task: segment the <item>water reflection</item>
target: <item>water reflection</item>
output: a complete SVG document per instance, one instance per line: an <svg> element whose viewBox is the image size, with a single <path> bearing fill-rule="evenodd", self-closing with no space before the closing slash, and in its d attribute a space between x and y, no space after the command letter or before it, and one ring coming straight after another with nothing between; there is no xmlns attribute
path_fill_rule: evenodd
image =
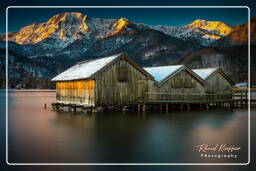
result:
<svg viewBox="0 0 256 171"><path fill-rule="evenodd" d="M52 92L16 92L10 94L9 103L9 161L12 162L247 162L247 111L238 110L204 111L161 113L148 113L142 114L125 112L127 113L98 113L90 115L75 114L66 112L53 112L50 108L44 109L44 102L48 105L55 100L55 94ZM235 144L242 147L242 151L239 159L220 160L202 159L195 150L195 145L203 143L220 143Z"/></svg>

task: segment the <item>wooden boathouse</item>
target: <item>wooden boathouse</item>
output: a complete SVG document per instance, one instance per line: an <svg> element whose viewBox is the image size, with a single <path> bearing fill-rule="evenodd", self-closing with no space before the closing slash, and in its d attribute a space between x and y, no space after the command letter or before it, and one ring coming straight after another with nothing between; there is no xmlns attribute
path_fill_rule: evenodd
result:
<svg viewBox="0 0 256 171"><path fill-rule="evenodd" d="M98 59L87 61L83 61L78 63L72 67L53 78L52 81L56 82L56 98L57 104L67 105L86 106L84 107L93 106L109 106L124 105L136 102L136 100L140 99L148 90L148 85L153 84L154 80L152 76L146 71L130 60L126 54L121 53L115 55Z"/></svg>
<svg viewBox="0 0 256 171"><path fill-rule="evenodd" d="M187 67L183 65L174 65L172 66L149 67L143 68L147 71L153 76L155 81L157 82L157 89L149 90L149 91L145 97L148 101L152 101L157 100L155 101L171 100L175 101L188 100L200 100L197 98L204 98L197 95L199 94L203 94L205 91L207 85L206 81L205 81L190 69Z"/></svg>
<svg viewBox="0 0 256 171"><path fill-rule="evenodd" d="M205 68L203 69L194 69L193 71L208 83L206 90L206 92L219 93L231 93L232 91L232 87L234 84L234 83L231 78L230 78L219 68Z"/></svg>

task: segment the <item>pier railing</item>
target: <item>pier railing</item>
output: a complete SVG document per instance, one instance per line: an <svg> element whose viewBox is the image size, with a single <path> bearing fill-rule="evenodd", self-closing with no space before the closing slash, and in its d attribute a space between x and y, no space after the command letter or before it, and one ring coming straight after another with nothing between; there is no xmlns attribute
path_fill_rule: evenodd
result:
<svg viewBox="0 0 256 171"><path fill-rule="evenodd" d="M171 101L176 102L174 101L180 102L184 101L203 102L208 102L227 101L231 101L233 96L233 93L211 93L156 93L146 92L144 97L143 100L146 101Z"/></svg>

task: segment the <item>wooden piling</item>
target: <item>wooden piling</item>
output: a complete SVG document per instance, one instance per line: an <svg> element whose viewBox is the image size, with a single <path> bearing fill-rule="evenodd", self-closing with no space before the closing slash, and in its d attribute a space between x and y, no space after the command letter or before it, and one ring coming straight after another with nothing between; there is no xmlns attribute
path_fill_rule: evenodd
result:
<svg viewBox="0 0 256 171"><path fill-rule="evenodd" d="M146 110L146 106L147 105L143 104L142 109L143 112L147 111Z"/></svg>
<svg viewBox="0 0 256 171"><path fill-rule="evenodd" d="M160 112L162 112L162 104L160 104Z"/></svg>
<svg viewBox="0 0 256 171"><path fill-rule="evenodd" d="M203 106L204 105L200 104L200 110L203 110Z"/></svg>
<svg viewBox="0 0 256 171"><path fill-rule="evenodd" d="M180 104L180 110L183 111L183 104Z"/></svg>
<svg viewBox="0 0 256 171"><path fill-rule="evenodd" d="M187 104L187 111L190 111L190 104Z"/></svg>
<svg viewBox="0 0 256 171"><path fill-rule="evenodd" d="M74 112L76 112L76 105L74 105Z"/></svg>
<svg viewBox="0 0 256 171"><path fill-rule="evenodd" d="M175 110L175 105L171 105L172 112L173 111Z"/></svg>
<svg viewBox="0 0 256 171"><path fill-rule="evenodd" d="M206 104L206 109L209 110L209 104Z"/></svg>

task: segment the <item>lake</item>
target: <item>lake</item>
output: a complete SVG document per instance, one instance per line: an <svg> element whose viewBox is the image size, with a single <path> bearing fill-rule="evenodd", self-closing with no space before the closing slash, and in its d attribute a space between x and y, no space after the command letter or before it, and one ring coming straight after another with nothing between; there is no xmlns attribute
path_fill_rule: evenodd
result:
<svg viewBox="0 0 256 171"><path fill-rule="evenodd" d="M229 109L221 110L159 113L161 112L140 113L134 112L110 112L90 114L84 114L52 111L50 105L55 99L55 92L33 91L29 92L23 91L9 92L8 125L9 130L8 153L10 163L119 163L199 163L218 163L216 162L245 163L248 161L248 113L247 109ZM202 157L196 146L202 144L207 144L214 146L223 144L236 146L242 149L231 153L223 152L212 153L215 154L233 154L238 156L235 158L226 158ZM4 106L4 92L0 92L0 106ZM253 110L251 115L255 116L255 110ZM47 108L43 109L46 102Z"/></svg>

